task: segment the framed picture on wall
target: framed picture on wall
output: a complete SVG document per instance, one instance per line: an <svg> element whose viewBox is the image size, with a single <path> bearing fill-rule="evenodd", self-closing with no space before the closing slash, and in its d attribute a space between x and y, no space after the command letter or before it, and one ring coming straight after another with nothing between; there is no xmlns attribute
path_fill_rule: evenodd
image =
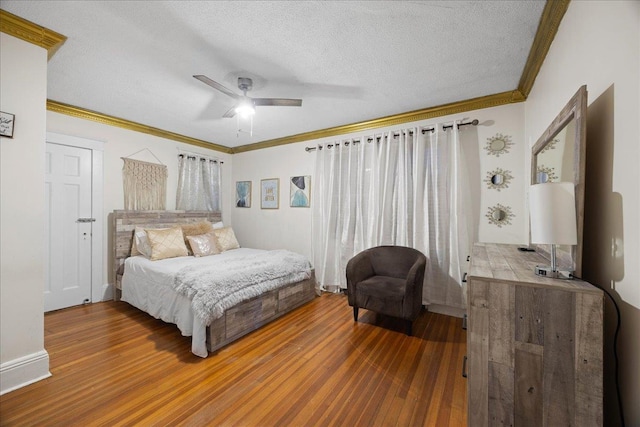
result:
<svg viewBox="0 0 640 427"><path fill-rule="evenodd" d="M295 176L290 178L290 207L310 207L310 182L311 176Z"/></svg>
<svg viewBox="0 0 640 427"><path fill-rule="evenodd" d="M251 191L252 181L236 181L236 207L247 208L251 208Z"/></svg>
<svg viewBox="0 0 640 427"><path fill-rule="evenodd" d="M15 116L16 115L4 112L0 112L0 136L4 136L9 138L13 138Z"/></svg>
<svg viewBox="0 0 640 427"><path fill-rule="evenodd" d="M272 178L270 179L265 179L261 180L261 209L279 209L279 178Z"/></svg>

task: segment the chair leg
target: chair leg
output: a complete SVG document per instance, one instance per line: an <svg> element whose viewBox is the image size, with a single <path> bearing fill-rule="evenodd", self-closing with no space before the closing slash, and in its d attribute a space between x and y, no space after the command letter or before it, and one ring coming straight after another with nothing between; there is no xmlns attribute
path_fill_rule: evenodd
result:
<svg viewBox="0 0 640 427"><path fill-rule="evenodd" d="M354 305L353 310L354 321L357 322L358 316L358 308L359 307L355 306Z"/></svg>
<svg viewBox="0 0 640 427"><path fill-rule="evenodd" d="M408 320L405 320L406 323L405 326L406 335L411 336L412 336L412 321Z"/></svg>

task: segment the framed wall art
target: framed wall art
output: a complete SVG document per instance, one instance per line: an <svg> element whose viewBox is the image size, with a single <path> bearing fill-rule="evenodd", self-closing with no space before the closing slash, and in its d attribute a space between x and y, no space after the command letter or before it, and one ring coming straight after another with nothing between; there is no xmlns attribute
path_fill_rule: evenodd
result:
<svg viewBox="0 0 640 427"><path fill-rule="evenodd" d="M261 179L261 209L279 209L279 178Z"/></svg>
<svg viewBox="0 0 640 427"><path fill-rule="evenodd" d="M236 207L249 208L251 207L251 193L252 181L236 181Z"/></svg>
<svg viewBox="0 0 640 427"><path fill-rule="evenodd" d="M0 112L0 136L8 137L9 138L13 138L14 128L15 116L16 115L4 112Z"/></svg>
<svg viewBox="0 0 640 427"><path fill-rule="evenodd" d="M311 176L295 176L290 178L290 207L310 207L310 182Z"/></svg>

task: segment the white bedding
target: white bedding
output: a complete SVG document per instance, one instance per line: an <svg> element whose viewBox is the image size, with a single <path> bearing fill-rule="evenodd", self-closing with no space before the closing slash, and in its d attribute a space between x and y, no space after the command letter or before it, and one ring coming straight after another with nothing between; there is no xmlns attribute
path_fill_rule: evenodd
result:
<svg viewBox="0 0 640 427"><path fill-rule="evenodd" d="M207 357L208 353L206 346L206 325L194 312L191 299L174 291L174 280L179 271L195 266L219 265L236 263L240 259L267 253L263 250L245 248L233 249L217 255L204 257L182 257L153 261L141 256L130 257L125 260L125 267L122 282L122 300L148 313L154 317L177 325L183 336L192 336L192 352L201 357Z"/></svg>
<svg viewBox="0 0 640 427"><path fill-rule="evenodd" d="M193 265L210 263L214 258L217 262L248 255L262 253L262 249L240 248L222 253L214 256L202 257L182 257L153 261L141 256L130 257L125 260L125 267L122 282L122 300L153 316L166 322L176 324L183 336L192 336L192 353L201 357L207 357L208 353L206 346L206 326L195 315L191 307L191 302L187 297L177 294L173 289L174 277L180 269Z"/></svg>

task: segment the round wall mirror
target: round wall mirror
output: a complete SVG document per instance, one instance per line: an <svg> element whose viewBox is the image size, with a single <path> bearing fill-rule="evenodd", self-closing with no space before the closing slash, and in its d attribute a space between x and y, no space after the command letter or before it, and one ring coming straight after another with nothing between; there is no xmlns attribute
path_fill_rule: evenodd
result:
<svg viewBox="0 0 640 427"><path fill-rule="evenodd" d="M489 189L494 189L498 191L502 189L508 188L510 183L513 178L511 171L502 169L503 168L498 168L488 172L484 181Z"/></svg>
<svg viewBox="0 0 640 427"><path fill-rule="evenodd" d="M510 207L499 204L488 208L487 214L485 215L491 225L492 224L501 227L505 225L511 225L511 221L515 216L512 212Z"/></svg>
<svg viewBox="0 0 640 427"><path fill-rule="evenodd" d="M543 165L539 165L537 168L536 179L538 183L557 182L558 178L553 167L547 167Z"/></svg>
<svg viewBox="0 0 640 427"><path fill-rule="evenodd" d="M549 177L547 173L545 172L539 171L537 175L537 182L540 183L546 183L549 181Z"/></svg>
<svg viewBox="0 0 640 427"><path fill-rule="evenodd" d="M492 137L487 138L487 142L484 148L487 150L488 154L497 156L498 158L501 154L505 154L509 152L509 149L513 144L510 136L499 133Z"/></svg>
<svg viewBox="0 0 640 427"><path fill-rule="evenodd" d="M496 152L504 150L506 147L506 143L504 140L500 139L496 139L490 142L490 148L492 152Z"/></svg>
<svg viewBox="0 0 640 427"><path fill-rule="evenodd" d="M507 215L505 211L498 209L497 209L493 211L492 216L495 221L502 221L506 219Z"/></svg>

